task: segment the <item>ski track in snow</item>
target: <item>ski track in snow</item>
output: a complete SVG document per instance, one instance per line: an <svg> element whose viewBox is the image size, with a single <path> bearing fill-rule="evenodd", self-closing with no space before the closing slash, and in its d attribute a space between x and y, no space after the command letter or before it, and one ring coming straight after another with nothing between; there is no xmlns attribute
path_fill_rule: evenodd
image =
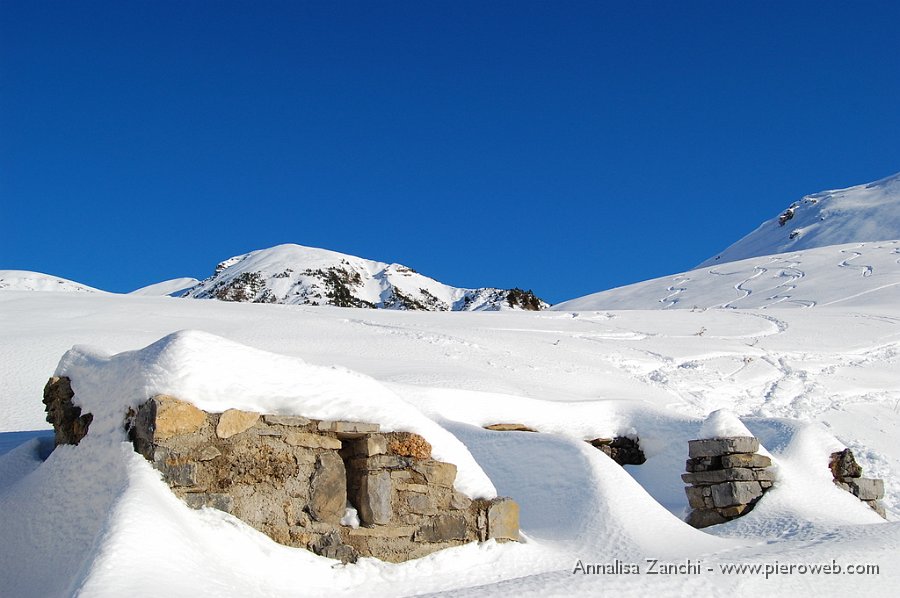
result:
<svg viewBox="0 0 900 598"><path fill-rule="evenodd" d="M845 254L853 254L852 257L846 259L838 263L838 267L857 269L862 271L861 274L864 277L870 277L875 269L870 265L862 265L850 264L850 262L856 260L864 254L854 250L841 250L840 253ZM865 242L858 245L857 249L865 248Z"/></svg>
<svg viewBox="0 0 900 598"><path fill-rule="evenodd" d="M738 292L743 294L743 295L720 306L723 308L732 308L734 304L749 297L752 293L752 291L743 287L745 284L769 271L767 268L760 266L754 266L755 274L754 274L734 285L734 289Z"/></svg>
<svg viewBox="0 0 900 598"><path fill-rule="evenodd" d="M690 278L682 276L677 276L673 278L674 284L665 289L671 293L658 301L665 304L664 308L668 308L676 305L679 301L678 296L687 290L687 287L683 286L679 287L674 285L684 284L690 281Z"/></svg>

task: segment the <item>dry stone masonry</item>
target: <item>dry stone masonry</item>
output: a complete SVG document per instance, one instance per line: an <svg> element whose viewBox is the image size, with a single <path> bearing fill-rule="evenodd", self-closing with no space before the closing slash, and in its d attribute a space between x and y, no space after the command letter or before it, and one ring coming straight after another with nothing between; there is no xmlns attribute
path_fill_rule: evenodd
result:
<svg viewBox="0 0 900 598"><path fill-rule="evenodd" d="M157 395L126 415L125 424L134 449L159 470L171 490L193 508L211 507L231 514L282 544L305 548L327 557L351 563L361 555L398 563L472 541L518 541L518 505L509 498L471 499L454 489L457 466L431 458L431 445L420 435L402 432L381 432L378 424L342 421L322 421L295 415L270 415L231 409L221 413L209 413L175 397ZM87 431L91 417L72 405L72 391L68 378L52 378L44 389L44 401L59 444L77 444Z"/></svg>
<svg viewBox="0 0 900 598"><path fill-rule="evenodd" d="M851 493L865 503L883 518L887 518L884 508L879 501L884 495L884 484L882 479L862 478L862 468L856 461L852 451L848 448L842 451L831 453L829 465L833 475L834 483L846 491Z"/></svg>
<svg viewBox="0 0 900 598"><path fill-rule="evenodd" d="M682 475L683 482L691 485L685 488L689 504L692 509L687 519L688 523L698 529L725 522L748 513L762 496L773 484L775 478L770 470L771 458L758 454L759 441L750 435L689 441L689 458L686 463L687 473Z"/></svg>

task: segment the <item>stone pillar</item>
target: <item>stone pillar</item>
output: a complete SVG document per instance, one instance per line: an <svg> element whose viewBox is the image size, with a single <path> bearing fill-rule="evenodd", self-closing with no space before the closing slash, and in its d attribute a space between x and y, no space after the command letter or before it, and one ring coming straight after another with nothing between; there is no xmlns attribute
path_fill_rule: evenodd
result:
<svg viewBox="0 0 900 598"><path fill-rule="evenodd" d="M773 484L775 478L770 469L771 459L757 453L760 444L756 438L747 436L696 440L689 441L689 458L686 463L687 473L682 475L683 482L691 485L685 488L689 504L693 508L686 521L694 527L701 528L725 522L743 515L750 511L761 497Z"/></svg>

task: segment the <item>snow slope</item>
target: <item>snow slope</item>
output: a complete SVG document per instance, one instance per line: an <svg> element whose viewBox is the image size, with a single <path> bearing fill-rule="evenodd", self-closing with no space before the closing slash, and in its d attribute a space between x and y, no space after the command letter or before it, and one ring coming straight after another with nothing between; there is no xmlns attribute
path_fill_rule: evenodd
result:
<svg viewBox="0 0 900 598"><path fill-rule="evenodd" d="M95 293L103 291L66 279L36 272L15 270L0 270L0 290L25 291L50 291Z"/></svg>
<svg viewBox="0 0 900 598"><path fill-rule="evenodd" d="M873 242L900 239L900 172L881 180L844 189L830 190L808 195L790 205L783 213L764 222L755 230L718 254L701 263L700 268L750 258L855 242Z"/></svg>
<svg viewBox="0 0 900 598"><path fill-rule="evenodd" d="M149 285L130 292L131 295L152 296L173 296L181 293L195 286L199 283L199 279L186 277L173 279Z"/></svg>
<svg viewBox="0 0 900 598"><path fill-rule="evenodd" d="M841 305L848 308L870 305L887 305L900 303L900 240L870 243L852 243L740 260L655 279L597 293L557 304L553 310L660 309L756 308L760 309Z"/></svg>
<svg viewBox="0 0 900 598"><path fill-rule="evenodd" d="M711 595L860 593L889 597L900 591L896 554L900 547L900 375L900 303L837 304L813 309L754 309L515 312L454 314L171 300L165 297L11 292L0 293L0 431L0 447L17 445L0 458L0 596L208 596L407 595L446 592L450 595ZM159 381L178 381L182 393L204 383L177 364L226 375L228 401L270 401L279 409L279 371L294 379L300 367L315 381L324 365L368 388L424 425L438 427L461 443L500 494L512 496L521 504L525 543L469 545L396 566L368 559L350 567L274 543L227 515L213 510L192 511L172 496L153 469L124 440L111 415L77 447L61 447L48 456L47 434L22 435L23 430L45 429L39 391L55 370L99 381L75 392L100 412L110 384L123 379L123 401L153 390ZM686 506L681 479L688 439L741 425L757 435L777 465L778 482L748 517L700 532L681 522ZM885 478L890 523L829 482L828 453L845 446L853 448L868 476ZM727 565L832 564L877 566L880 572L870 575L726 573ZM621 468L582 440L617 434L637 434L649 458L644 465ZM642 574L573 574L578 561L588 564L636 563ZM647 575L648 558L676 564L703 563L697 574ZM541 433L489 432L479 426L499 422L523 422ZM266 393L252 397L257 382Z"/></svg>
<svg viewBox="0 0 900 598"><path fill-rule="evenodd" d="M373 261L331 251L291 244L286 244L233 257L220 263L213 275L186 292L184 297L263 303L329 305L407 310L448 311L471 311L517 309L542 309L547 306L529 292L491 288L467 289L452 287L422 275L405 266Z"/></svg>

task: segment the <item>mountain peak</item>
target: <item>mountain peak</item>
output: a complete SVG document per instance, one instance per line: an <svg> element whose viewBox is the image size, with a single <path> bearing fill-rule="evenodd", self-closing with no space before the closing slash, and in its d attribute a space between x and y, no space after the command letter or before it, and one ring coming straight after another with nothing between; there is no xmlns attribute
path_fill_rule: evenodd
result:
<svg viewBox="0 0 900 598"><path fill-rule="evenodd" d="M379 262L333 251L293 244L284 244L232 257L219 263L213 275L187 291L185 297L215 299L227 301L322 305L403 310L448 311L491 311L511 309L539 310L548 306L530 291L490 288L467 289L452 287L420 274L411 268L400 264Z"/></svg>

